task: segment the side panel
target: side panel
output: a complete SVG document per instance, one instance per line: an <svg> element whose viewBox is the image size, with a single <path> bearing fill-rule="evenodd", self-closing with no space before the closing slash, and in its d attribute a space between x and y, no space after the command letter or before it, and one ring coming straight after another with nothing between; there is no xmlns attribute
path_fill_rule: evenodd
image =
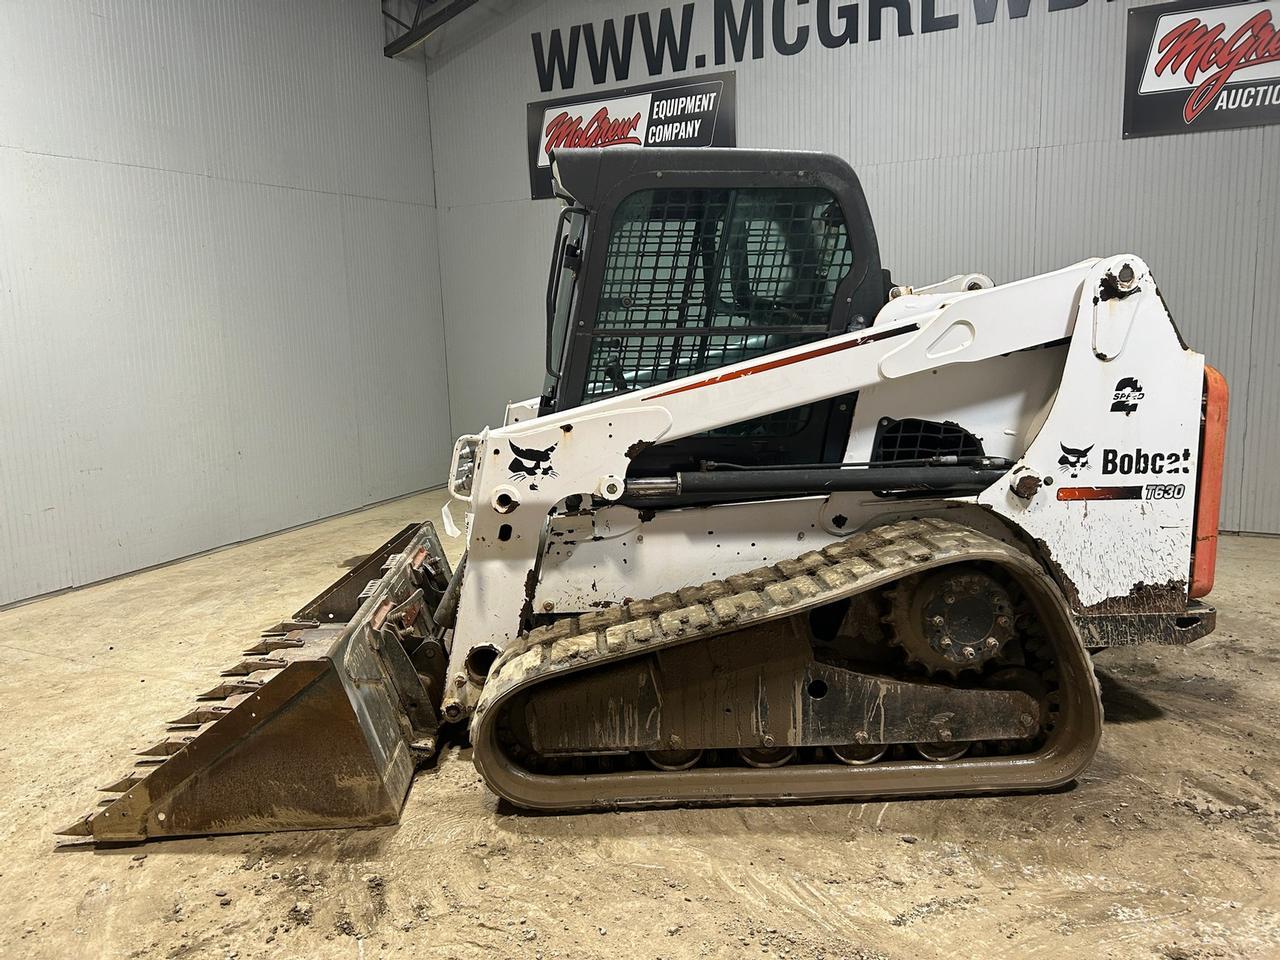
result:
<svg viewBox="0 0 1280 960"><path fill-rule="evenodd" d="M1082 614L1111 614L1184 610L1187 598L1200 439L1200 415L1204 359L1182 343L1146 264L1134 256L1121 256L1097 263L1086 280L1062 381L1048 418L1008 480L1001 480L980 495L979 501L1013 522L1038 543L1074 608ZM1127 263L1134 274L1128 291L1116 284Z"/></svg>
<svg viewBox="0 0 1280 960"><path fill-rule="evenodd" d="M884 381L859 392L844 462L870 461L881 418L917 418L938 422L953 421L981 440L985 455L1015 459L1023 453L1034 429L1038 425L1059 384L1067 352L1066 344L995 357L972 364L945 365L908 378Z"/></svg>
<svg viewBox="0 0 1280 960"><path fill-rule="evenodd" d="M817 497L697 507L646 514L624 506L610 506L585 515L554 518L548 532L534 609L555 613L582 612L668 592L741 573L822 548L876 524L912 517L935 516L968 526L1004 542L1020 545L1004 522L972 503L935 500L905 502L879 498L870 493L850 492Z"/></svg>

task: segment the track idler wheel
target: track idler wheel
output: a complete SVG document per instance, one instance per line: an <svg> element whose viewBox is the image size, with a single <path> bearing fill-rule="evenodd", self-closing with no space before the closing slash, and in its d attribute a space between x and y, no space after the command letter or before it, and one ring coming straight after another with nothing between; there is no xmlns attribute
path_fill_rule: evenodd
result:
<svg viewBox="0 0 1280 960"><path fill-rule="evenodd" d="M918 743L914 745L916 752L923 758L931 762L942 763L961 759L968 751L971 745L966 742L934 742L932 743Z"/></svg>
<svg viewBox="0 0 1280 960"><path fill-rule="evenodd" d="M882 744L850 744L830 747L831 752L838 761L848 766L859 766L871 764L880 760L887 753L888 745Z"/></svg>
<svg viewBox="0 0 1280 960"><path fill-rule="evenodd" d="M795 755L795 749L791 747L763 747L759 748L742 748L737 751L740 758L749 766L757 768L774 768L783 766L791 761Z"/></svg>
<svg viewBox="0 0 1280 960"><path fill-rule="evenodd" d="M666 771L680 771L689 769L695 766L703 756L703 751L699 749L691 750L674 750L648 751L644 754L648 760L656 769Z"/></svg>

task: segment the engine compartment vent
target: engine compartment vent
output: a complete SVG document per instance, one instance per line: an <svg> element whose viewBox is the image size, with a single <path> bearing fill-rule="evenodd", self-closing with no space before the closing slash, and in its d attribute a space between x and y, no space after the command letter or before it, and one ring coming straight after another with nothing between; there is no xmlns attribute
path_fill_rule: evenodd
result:
<svg viewBox="0 0 1280 960"><path fill-rule="evenodd" d="M953 421L938 422L915 418L896 419L885 417L880 420L874 441L871 459L876 462L894 462L927 459L942 456L980 457L985 455L982 440Z"/></svg>

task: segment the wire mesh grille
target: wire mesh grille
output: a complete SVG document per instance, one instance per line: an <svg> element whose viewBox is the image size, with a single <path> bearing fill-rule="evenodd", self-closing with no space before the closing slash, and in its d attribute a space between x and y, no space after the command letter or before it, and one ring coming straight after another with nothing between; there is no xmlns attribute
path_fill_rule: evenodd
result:
<svg viewBox="0 0 1280 960"><path fill-rule="evenodd" d="M826 190L811 188L762 188L758 189L669 189L641 191L630 196L618 207L608 248L584 396L586 401L669 381L826 337L837 287L852 266L853 254L840 207ZM785 436L804 428L810 411L804 407L715 431L718 435Z"/></svg>
<svg viewBox="0 0 1280 960"><path fill-rule="evenodd" d="M972 456L984 456L983 444L971 433L953 422L937 422L913 418L898 420L886 418L881 424L872 455L872 460L889 462L922 459L945 455Z"/></svg>

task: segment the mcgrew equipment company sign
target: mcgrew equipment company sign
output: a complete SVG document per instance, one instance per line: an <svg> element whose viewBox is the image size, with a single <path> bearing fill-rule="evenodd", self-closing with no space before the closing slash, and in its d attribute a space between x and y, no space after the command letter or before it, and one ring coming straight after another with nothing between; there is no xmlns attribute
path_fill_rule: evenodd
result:
<svg viewBox="0 0 1280 960"><path fill-rule="evenodd" d="M734 73L727 72L551 100L529 104L527 117L531 194L534 199L552 197L550 166L552 152L589 147L699 147L736 145L734 92Z"/></svg>
<svg viewBox="0 0 1280 960"><path fill-rule="evenodd" d="M1200 0L1179 0L1169 3L1129 9L1124 124L1125 138L1280 123L1280 0L1208 6Z"/></svg>

